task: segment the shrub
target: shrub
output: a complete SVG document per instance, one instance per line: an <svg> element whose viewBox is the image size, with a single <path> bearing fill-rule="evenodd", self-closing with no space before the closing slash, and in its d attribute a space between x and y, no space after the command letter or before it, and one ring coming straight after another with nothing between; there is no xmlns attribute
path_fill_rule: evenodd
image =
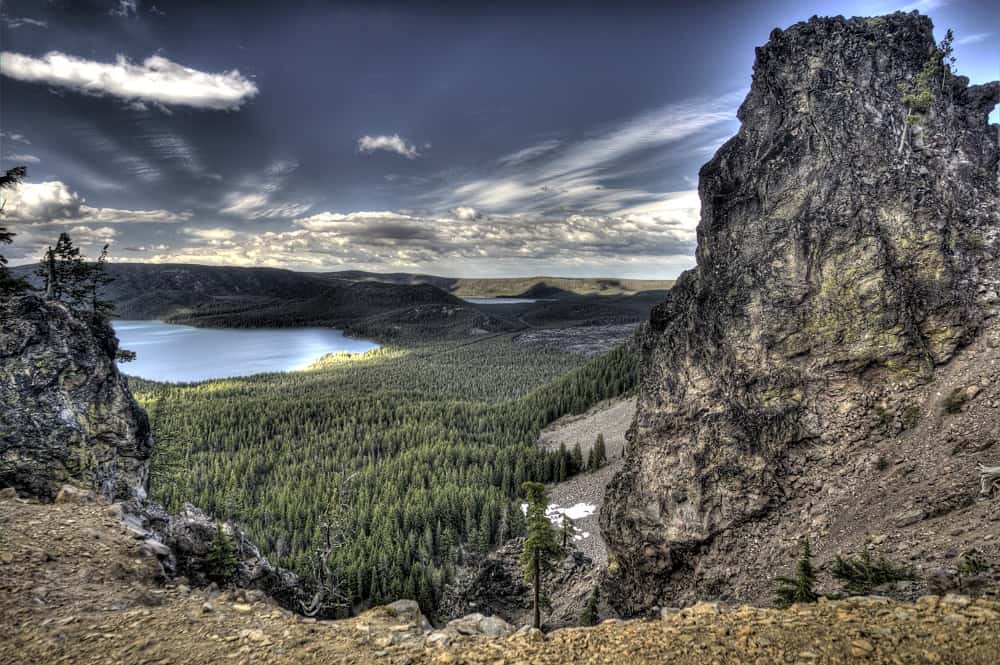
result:
<svg viewBox="0 0 1000 665"><path fill-rule="evenodd" d="M593 626L597 624L599 620L598 606L600 598L599 586L595 586L588 600L584 610L580 617L580 624L584 626Z"/></svg>
<svg viewBox="0 0 1000 665"><path fill-rule="evenodd" d="M960 575L964 577L970 577L987 573L991 570L991 566L982 553L977 549L973 548L966 551L961 555L957 568Z"/></svg>
<svg viewBox="0 0 1000 665"><path fill-rule="evenodd" d="M873 588L882 584L899 581L916 579L912 569L906 566L896 564L881 556L873 558L870 552L866 551L860 557L848 558L837 556L832 565L830 572L832 576L842 582L846 591L853 594L866 594Z"/></svg>
<svg viewBox="0 0 1000 665"><path fill-rule="evenodd" d="M785 608L795 603L812 603L818 601L819 595L815 590L816 572L812 562L812 555L810 542L806 537L802 542L800 555L796 565L796 573L795 577L780 576L775 578L777 585L774 592L775 604L780 607Z"/></svg>

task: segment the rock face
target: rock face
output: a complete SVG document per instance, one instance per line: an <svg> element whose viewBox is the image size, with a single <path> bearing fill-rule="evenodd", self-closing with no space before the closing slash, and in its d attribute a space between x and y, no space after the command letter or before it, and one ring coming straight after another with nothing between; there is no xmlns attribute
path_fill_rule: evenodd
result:
<svg viewBox="0 0 1000 665"><path fill-rule="evenodd" d="M601 524L612 554L611 600L621 612L636 613L686 597L696 583L702 560L720 537L765 520L788 499L782 479L791 472L793 451L816 446L856 443L910 424L907 390L932 382L937 369L974 338L990 315L997 289L998 179L997 129L986 120L1000 93L1000 83L976 86L933 65L935 46L930 19L913 13L866 19L816 18L773 33L767 45L758 49L751 90L738 112L741 128L699 172L702 216L698 229L697 267L681 276L665 302L655 308L642 339L642 386L626 464L609 488ZM720 560L737 569L749 549L733 536ZM930 60L929 105L917 109L912 95Z"/></svg>
<svg viewBox="0 0 1000 665"><path fill-rule="evenodd" d="M524 578L520 555L523 545L523 538L514 539L458 573L454 582L447 586L434 618L439 623L451 621L450 625L466 615L471 616L494 615L516 626L530 625L532 613L532 593ZM542 613L543 625L548 629L579 625L580 617L593 590L601 584L601 569L573 545L567 554L543 574L543 586L548 602ZM614 613L603 600L599 606L600 618L614 617Z"/></svg>
<svg viewBox="0 0 1000 665"><path fill-rule="evenodd" d="M92 488L112 500L140 499L145 497L148 465L152 444L147 416L132 397L126 381L115 365L117 338L107 321L89 320L72 315L66 307L30 296L16 297L0 306L0 487L11 486L26 494L52 499L62 484L70 482Z"/></svg>

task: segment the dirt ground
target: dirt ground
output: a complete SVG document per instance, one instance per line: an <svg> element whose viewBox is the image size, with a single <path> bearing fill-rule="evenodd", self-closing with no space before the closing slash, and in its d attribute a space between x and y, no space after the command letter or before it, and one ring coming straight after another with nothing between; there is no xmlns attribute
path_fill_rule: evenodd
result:
<svg viewBox="0 0 1000 665"><path fill-rule="evenodd" d="M974 665L996 663L1000 647L1000 600L974 600L963 596L927 597L910 606L875 597L824 603L785 611L700 605L651 621L610 621L596 627L558 630L546 636L524 629L507 638L470 637L436 645L418 620L383 607L351 619L331 622L306 619L286 611L256 592L191 589L181 583L158 580L159 563L143 553L139 543L104 505L44 505L6 497L0 503L0 663L20 665L54 663L389 663L396 665L451 663L527 664L634 663L946 663Z"/></svg>

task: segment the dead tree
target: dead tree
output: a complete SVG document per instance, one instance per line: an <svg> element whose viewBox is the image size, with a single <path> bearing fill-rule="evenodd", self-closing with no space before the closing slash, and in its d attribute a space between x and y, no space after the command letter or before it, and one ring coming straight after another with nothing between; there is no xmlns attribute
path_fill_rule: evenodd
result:
<svg viewBox="0 0 1000 665"><path fill-rule="evenodd" d="M976 469L980 472L981 491L981 495L987 496L991 494L993 484L1000 481L1000 466L994 466L988 467L982 464L978 464Z"/></svg>
<svg viewBox="0 0 1000 665"><path fill-rule="evenodd" d="M313 554L308 577L315 590L309 602L300 601L302 613L307 617L323 616L351 607L351 598L340 575L334 570L333 559L336 552L348 541L348 521L351 489L350 485L357 473L348 476L341 478L331 499L331 507L320 527L323 533L322 541Z"/></svg>

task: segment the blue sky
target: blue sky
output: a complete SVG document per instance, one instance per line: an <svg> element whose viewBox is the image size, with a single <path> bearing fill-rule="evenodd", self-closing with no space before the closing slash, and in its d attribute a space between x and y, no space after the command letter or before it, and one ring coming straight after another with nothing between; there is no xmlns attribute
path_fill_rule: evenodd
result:
<svg viewBox="0 0 1000 665"><path fill-rule="evenodd" d="M938 33L954 28L959 71L977 83L1000 78L1000 6L992 2L927 0L907 5L888 2L797 2L633 3L532 3L240 2L7 0L0 29L0 152L4 167L25 163L30 182L9 200L7 222L19 233L12 262L30 261L58 231L68 229L90 252L109 240L115 260L282 266L316 271L355 268L482 276L540 274L672 277L693 264L698 169L737 127L734 114L749 85L754 50L773 30L816 15L871 15L916 8L933 17Z"/></svg>

